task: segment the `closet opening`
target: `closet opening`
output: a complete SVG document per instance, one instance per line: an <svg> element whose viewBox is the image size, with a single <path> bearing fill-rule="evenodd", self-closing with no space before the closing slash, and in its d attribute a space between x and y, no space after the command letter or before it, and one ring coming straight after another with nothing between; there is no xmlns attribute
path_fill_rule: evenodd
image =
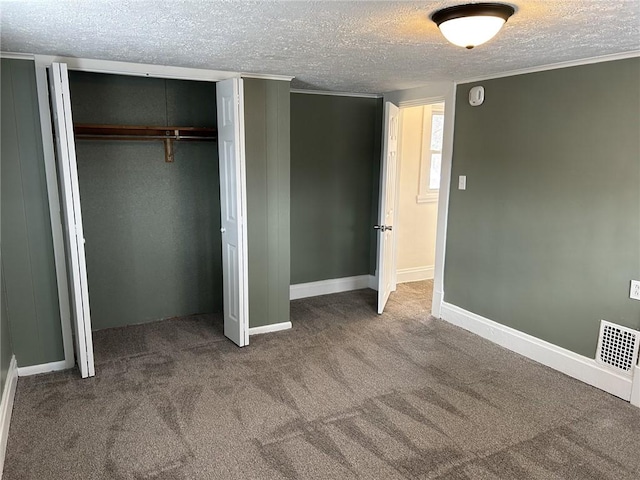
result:
<svg viewBox="0 0 640 480"><path fill-rule="evenodd" d="M220 177L217 135L216 83L210 82L71 71L69 77L78 179L81 207L94 355L97 368L119 359L158 352L169 353L224 339Z"/></svg>

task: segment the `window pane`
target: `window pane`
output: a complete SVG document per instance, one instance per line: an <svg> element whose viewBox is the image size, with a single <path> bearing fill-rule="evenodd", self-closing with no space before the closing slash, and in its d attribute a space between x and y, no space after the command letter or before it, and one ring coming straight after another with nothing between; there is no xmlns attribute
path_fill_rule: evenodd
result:
<svg viewBox="0 0 640 480"><path fill-rule="evenodd" d="M444 115L442 114L432 114L431 139L431 150L438 151L442 150L443 135Z"/></svg>
<svg viewBox="0 0 640 480"><path fill-rule="evenodd" d="M440 182L441 160L441 153L432 153L431 156L430 168L429 181L429 190L438 190Z"/></svg>

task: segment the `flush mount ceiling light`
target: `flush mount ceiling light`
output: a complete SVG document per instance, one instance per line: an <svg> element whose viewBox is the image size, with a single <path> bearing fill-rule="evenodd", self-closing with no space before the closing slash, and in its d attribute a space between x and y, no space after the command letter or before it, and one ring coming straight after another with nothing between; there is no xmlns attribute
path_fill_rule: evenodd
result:
<svg viewBox="0 0 640 480"><path fill-rule="evenodd" d="M453 44L470 49L486 42L496 35L510 16L516 11L509 5L498 3L478 3L474 4L458 5L437 11L430 17L437 25L446 39Z"/></svg>

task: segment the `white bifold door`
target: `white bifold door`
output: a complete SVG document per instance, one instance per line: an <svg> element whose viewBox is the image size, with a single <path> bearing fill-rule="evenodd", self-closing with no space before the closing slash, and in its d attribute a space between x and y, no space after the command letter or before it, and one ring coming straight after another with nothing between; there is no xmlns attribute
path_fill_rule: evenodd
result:
<svg viewBox="0 0 640 480"><path fill-rule="evenodd" d="M233 78L216 83L220 183L223 284L224 320L224 334L240 347L249 345L248 308L248 246L246 222L246 168L244 138L244 118L243 81L239 78Z"/></svg>
<svg viewBox="0 0 640 480"><path fill-rule="evenodd" d="M95 375L87 277L82 218L81 211L74 136L67 65L54 62L48 70L56 149L56 160L61 196L61 210L71 297L71 310L75 336L76 361L82 377L90 377Z"/></svg>
<svg viewBox="0 0 640 480"><path fill-rule="evenodd" d="M378 246L378 257L377 261L378 271L378 313L382 314L391 292L395 290L395 263L394 250L395 246L393 225L395 212L398 140L399 122L399 107L390 102L386 102L384 120L384 140L381 170L380 193L379 223L373 227L379 231Z"/></svg>
<svg viewBox="0 0 640 480"><path fill-rule="evenodd" d="M248 345L248 250L246 230L246 182L244 140L244 113L242 79L234 78L217 83L217 116L218 120L221 210L222 261L223 266L224 334L239 346ZM61 199L61 208L71 299L72 321L74 325L76 362L83 378L95 376L92 336L82 218L67 64L53 63L48 70L56 149L56 161Z"/></svg>

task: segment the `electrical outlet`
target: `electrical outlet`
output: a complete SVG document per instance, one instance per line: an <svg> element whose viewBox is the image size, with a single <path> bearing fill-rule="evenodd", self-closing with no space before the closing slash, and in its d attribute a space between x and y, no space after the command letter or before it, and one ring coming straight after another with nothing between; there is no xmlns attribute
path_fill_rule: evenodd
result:
<svg viewBox="0 0 640 480"><path fill-rule="evenodd" d="M640 300L640 281L636 280L631 280L630 295L629 295L631 299Z"/></svg>

